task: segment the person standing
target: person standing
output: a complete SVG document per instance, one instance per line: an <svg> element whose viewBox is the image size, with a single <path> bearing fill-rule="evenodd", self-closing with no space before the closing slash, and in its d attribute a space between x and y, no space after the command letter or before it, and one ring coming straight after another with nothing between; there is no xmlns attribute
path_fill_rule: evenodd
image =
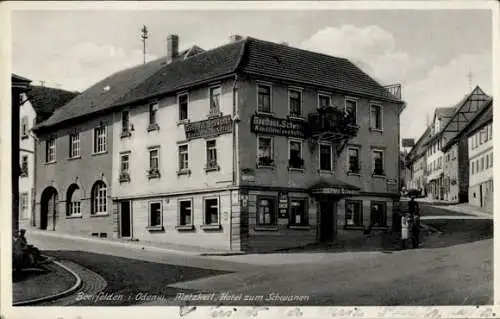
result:
<svg viewBox="0 0 500 319"><path fill-rule="evenodd" d="M409 203L409 210L411 217L411 235L412 247L414 248L418 248L419 246L420 223L420 217L419 206L417 202L416 203L415 198L413 195Z"/></svg>
<svg viewBox="0 0 500 319"><path fill-rule="evenodd" d="M406 213L402 215L401 222L401 249L406 249L407 242L409 237L409 217L407 213Z"/></svg>

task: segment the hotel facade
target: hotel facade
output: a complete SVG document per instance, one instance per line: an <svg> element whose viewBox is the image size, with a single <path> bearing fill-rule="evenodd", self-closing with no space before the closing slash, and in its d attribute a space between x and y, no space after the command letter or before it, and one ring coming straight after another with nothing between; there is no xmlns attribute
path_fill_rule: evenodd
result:
<svg viewBox="0 0 500 319"><path fill-rule="evenodd" d="M398 87L382 87L349 61L252 38L232 37L230 43L209 51L198 48L192 54L178 53L178 36L168 36L168 56L128 72L136 81L123 89L120 72L88 89L96 96L114 95L97 107L99 112L88 113L84 107L90 100L83 91L80 101L72 101L54 122L82 122L77 118L87 118L85 128L76 126L76 131L84 132L80 163L61 174L60 190L69 190L75 184L84 191L76 197L64 196L60 206L79 202L80 212L74 216L60 214L51 207L53 213L71 222L71 227L61 227L63 232L69 230L111 238L228 251L266 251L305 245L319 241L340 241L361 235L365 229L386 230L392 227L393 215L398 216L399 200L399 116L405 105L395 91ZM41 177L37 192L41 195L59 169L55 164L50 176ZM102 133L105 137L105 151L92 152L101 142ZM51 125L46 125L44 136L50 136ZM70 141L69 132L63 132L62 140ZM64 118L70 109L75 115ZM80 183L69 183L77 176ZM140 73L143 79L138 79L133 73ZM105 126L104 133L95 130ZM85 157L85 170L81 169Z"/></svg>

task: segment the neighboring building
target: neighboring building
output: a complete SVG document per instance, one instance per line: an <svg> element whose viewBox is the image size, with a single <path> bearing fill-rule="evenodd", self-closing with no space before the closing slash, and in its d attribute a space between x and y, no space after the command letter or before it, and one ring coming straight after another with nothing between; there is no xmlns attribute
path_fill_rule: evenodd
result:
<svg viewBox="0 0 500 319"><path fill-rule="evenodd" d="M30 86L31 80L11 73L11 126L12 130L10 146L11 144L11 170L12 208L12 216L11 225L13 234L17 233L19 229L19 188L20 166L15 163L19 163L20 157L20 115L21 95L29 90Z"/></svg>
<svg viewBox="0 0 500 319"><path fill-rule="evenodd" d="M95 195L105 200L107 218L99 226L92 224L92 232L111 231L114 237L168 244L195 246L221 250L263 251L303 245L317 241L346 240L353 236L359 236L364 228L385 230L392 226L393 215L399 208L399 115L405 106L402 101L346 60L251 38L234 37L230 43L209 51L201 51L187 58L179 59L177 36L168 36L168 55L157 71L140 79L134 78L134 85L127 86L123 80L115 85L124 93L109 103L96 103L101 111L100 118L107 116L108 151L101 163L88 159L84 171L80 165L59 175L84 174L79 179L89 178L81 188L87 193L81 196L81 214L92 215L90 207L83 204L83 197L101 206ZM61 109L89 116L87 121L99 122L77 98ZM93 216L74 223L74 232L86 232ZM90 178L104 187L105 195L93 194ZM94 176L98 165L105 167L105 181ZM67 190L72 176L66 176L60 186ZM113 87L104 80L96 88ZM106 230L94 230L106 224Z"/></svg>
<svg viewBox="0 0 500 319"><path fill-rule="evenodd" d="M453 203L461 203L470 201L468 197L469 185L469 155L468 151L467 138L465 134L465 129L477 116L481 112L492 103L492 99L487 95L477 86L473 91L464 98L457 106L457 110L445 127L444 126L440 133L444 142L442 149L443 153L444 170L444 183L443 200Z"/></svg>
<svg viewBox="0 0 500 319"><path fill-rule="evenodd" d="M469 202L473 205L484 208L492 213L493 209L493 134L493 104L491 101L486 108L470 124L466 129L466 135L468 139L469 165L470 169L469 182Z"/></svg>
<svg viewBox="0 0 500 319"><path fill-rule="evenodd" d="M412 149L408 155L406 160L409 171L409 177L408 182L407 189L415 189L420 190L420 196L426 196L426 189L427 167L427 151L424 145L430 135L430 128L427 128L425 132L422 135L417 141Z"/></svg>
<svg viewBox="0 0 500 319"><path fill-rule="evenodd" d="M73 98L77 93L67 91L53 88L38 86L31 86L29 91L22 93L20 99L21 103L20 108L20 166L21 168L19 180L19 221L20 227L26 228L33 225L35 212L34 208L35 166L35 136L31 131L34 125L41 122L49 117L55 109L63 105Z"/></svg>

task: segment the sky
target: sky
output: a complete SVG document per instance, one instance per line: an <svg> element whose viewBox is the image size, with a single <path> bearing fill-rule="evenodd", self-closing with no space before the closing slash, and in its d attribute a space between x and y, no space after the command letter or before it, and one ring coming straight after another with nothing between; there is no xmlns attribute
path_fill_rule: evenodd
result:
<svg viewBox="0 0 500 319"><path fill-rule="evenodd" d="M114 72L142 63L143 57L140 30L145 24L150 32L147 42L147 60L154 59L166 55L166 38L168 34L179 34L181 50L195 44L207 50L227 43L230 35L237 34L278 42L287 42L292 46L350 59L382 85L401 83L403 98L408 105L401 115L401 138L417 138L422 134L436 107L451 106L457 103L478 84L488 94L492 95L492 18L490 10L242 10L236 11L218 10L110 11L50 11L13 11L12 16L12 72L33 79L36 86L42 81L48 86L81 91Z"/></svg>

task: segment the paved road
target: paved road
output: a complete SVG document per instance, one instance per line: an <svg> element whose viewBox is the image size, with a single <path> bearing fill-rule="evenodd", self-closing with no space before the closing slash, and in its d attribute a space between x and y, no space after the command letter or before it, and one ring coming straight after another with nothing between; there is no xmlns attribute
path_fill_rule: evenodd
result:
<svg viewBox="0 0 500 319"><path fill-rule="evenodd" d="M63 250L75 260L80 258L78 251L86 251L89 255L102 254L102 268L113 264L113 256L117 257L116 270L100 273L107 280L124 281L116 285L111 282L111 287L122 287L129 292L140 287L167 294L172 299L179 293L215 293L216 297L207 304L260 305L330 305L334 306L363 305L478 305L491 303L493 290L492 279L493 239L487 239L439 248L425 248L416 250L398 251L388 254L376 252L342 253L323 252L287 254L272 254L224 257L207 257L172 254L160 254L156 252L125 247L112 246L101 242L85 242L33 234L29 239L36 245L45 250ZM184 267L195 267L218 270L222 272L199 276L189 276L188 271L183 279L169 280L163 278L162 269L173 269L172 265ZM237 300L216 300L225 292L227 297L242 298L246 295L256 300L251 301ZM277 300L286 296L294 296L303 300L290 302ZM151 304L185 304L186 302L168 300ZM98 272L100 259L94 256L92 265L97 268L92 270ZM460 230L460 221L456 221L451 231ZM144 269L145 274L138 276L137 269ZM156 287L157 282L166 285L165 289ZM471 222L464 219L465 226ZM468 232L476 232L473 227ZM195 304L204 304L199 301Z"/></svg>

